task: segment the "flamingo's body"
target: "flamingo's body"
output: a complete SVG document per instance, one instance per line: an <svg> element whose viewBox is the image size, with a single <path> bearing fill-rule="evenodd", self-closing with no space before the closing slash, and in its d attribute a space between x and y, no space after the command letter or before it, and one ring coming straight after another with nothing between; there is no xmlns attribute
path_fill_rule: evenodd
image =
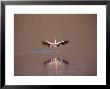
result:
<svg viewBox="0 0 110 89"><path fill-rule="evenodd" d="M52 43L48 41L42 41L42 44L48 47L59 47L61 45L66 45L69 41L68 40L66 41L56 42L56 38L54 43Z"/></svg>

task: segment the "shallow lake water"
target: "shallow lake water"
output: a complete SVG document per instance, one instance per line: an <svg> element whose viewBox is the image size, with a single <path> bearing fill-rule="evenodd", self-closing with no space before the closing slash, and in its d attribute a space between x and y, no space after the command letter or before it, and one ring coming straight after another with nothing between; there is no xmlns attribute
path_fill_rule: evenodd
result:
<svg viewBox="0 0 110 89"><path fill-rule="evenodd" d="M60 48L61 49L45 49L45 50L43 49L33 50L24 54L20 53L17 55L15 56L20 60L15 60L15 75L18 76L93 76L97 75L97 65L95 60L94 59L90 59L92 58L91 56L96 56L94 55L95 54L91 55L91 51L89 54L89 51L87 55L87 52L85 57L84 55L84 51L77 51L79 50L75 51L76 52L78 53L74 53L74 51L73 51L65 50L65 51ZM53 60L58 59L62 60L62 61L54 63L55 62L51 63L51 59L53 58ZM77 54L79 54L80 53L79 57ZM76 60L75 58L76 56Z"/></svg>
<svg viewBox="0 0 110 89"><path fill-rule="evenodd" d="M15 14L14 17L14 75L17 76L96 76L97 74L97 14ZM42 41L48 41L53 43L56 38L57 42L65 41L69 40L69 43L66 45L61 45L57 48L53 48L47 47L44 45L42 45ZM62 59L60 60L65 60L66 62L56 63L56 62L52 64L48 64L50 59L53 59L51 58ZM68 64L64 64L67 62Z"/></svg>

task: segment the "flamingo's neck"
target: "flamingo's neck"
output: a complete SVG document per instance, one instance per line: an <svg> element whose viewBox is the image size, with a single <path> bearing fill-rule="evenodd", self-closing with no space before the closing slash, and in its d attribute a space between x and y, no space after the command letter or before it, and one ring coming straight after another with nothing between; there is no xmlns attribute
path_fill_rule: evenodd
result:
<svg viewBox="0 0 110 89"><path fill-rule="evenodd" d="M56 38L55 40L55 45L56 43Z"/></svg>

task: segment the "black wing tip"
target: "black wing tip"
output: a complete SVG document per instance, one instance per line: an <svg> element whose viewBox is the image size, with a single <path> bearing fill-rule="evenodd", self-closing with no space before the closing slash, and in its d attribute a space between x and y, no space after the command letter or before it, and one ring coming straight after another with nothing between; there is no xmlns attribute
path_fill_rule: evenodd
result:
<svg viewBox="0 0 110 89"><path fill-rule="evenodd" d="M44 42L45 41L41 41L42 45Z"/></svg>
<svg viewBox="0 0 110 89"><path fill-rule="evenodd" d="M69 40L65 41L68 42L69 42Z"/></svg>
<svg viewBox="0 0 110 89"><path fill-rule="evenodd" d="M64 44L70 43L69 42L69 40L65 41L64 40Z"/></svg>
<svg viewBox="0 0 110 89"><path fill-rule="evenodd" d="M69 40L68 40L64 42L67 43L65 44L69 43Z"/></svg>
<svg viewBox="0 0 110 89"><path fill-rule="evenodd" d="M40 41L43 43L48 43L45 41Z"/></svg>
<svg viewBox="0 0 110 89"><path fill-rule="evenodd" d="M48 46L46 47L50 47L49 43L48 43L45 41L41 41L43 45Z"/></svg>

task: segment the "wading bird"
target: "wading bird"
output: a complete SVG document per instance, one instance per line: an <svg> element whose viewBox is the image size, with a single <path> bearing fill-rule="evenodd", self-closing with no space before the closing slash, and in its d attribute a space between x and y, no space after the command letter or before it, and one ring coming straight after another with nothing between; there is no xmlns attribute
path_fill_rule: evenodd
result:
<svg viewBox="0 0 110 89"><path fill-rule="evenodd" d="M59 47L60 45L64 45L68 44L69 41L67 40L68 41L64 41L56 42L56 38L54 43L52 43L48 41L42 41L42 44L48 47Z"/></svg>

